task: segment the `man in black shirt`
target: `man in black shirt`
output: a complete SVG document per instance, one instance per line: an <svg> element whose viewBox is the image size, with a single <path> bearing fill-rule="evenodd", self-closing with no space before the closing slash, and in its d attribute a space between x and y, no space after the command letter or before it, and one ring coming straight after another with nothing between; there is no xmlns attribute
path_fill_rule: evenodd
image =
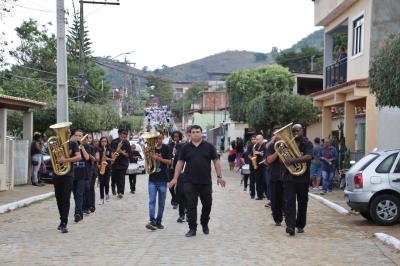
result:
<svg viewBox="0 0 400 266"><path fill-rule="evenodd" d="M89 148L87 144L87 138L82 142L83 134L83 130L76 130L74 134L75 141L79 142L79 147L81 154L81 159L74 163L74 172L73 191L75 203L75 213L74 217L76 222L80 222L83 218L84 191L89 178L88 167L89 162L90 164L90 156L87 150Z"/></svg>
<svg viewBox="0 0 400 266"><path fill-rule="evenodd" d="M111 142L111 148L114 154L115 152L119 155L115 159L112 165L112 183L116 184L117 188L118 198L122 198L124 193L125 183L125 177L126 171L129 165L129 161L130 145L128 140L127 142L127 131L124 129L119 129L118 131L119 137L115 139Z"/></svg>
<svg viewBox="0 0 400 266"><path fill-rule="evenodd" d="M62 233L67 233L68 231L67 227L69 211L70 207L70 200L73 183L74 175L73 163L78 161L82 158L78 146L76 142L70 141L68 144L68 149L69 158L60 157L56 159L57 163L71 163L71 170L67 174L60 176L53 172L53 181L56 199L59 213L60 217L60 224L57 229ZM69 138L70 132L69 129L67 134Z"/></svg>
<svg viewBox="0 0 400 266"><path fill-rule="evenodd" d="M303 128L300 124L295 124L292 128L293 135L295 136L296 143L299 148L301 155L299 158L288 159L287 164L291 165L297 163L307 163L307 169L304 174L297 176L291 175L288 171L284 176L283 189L284 187L285 212L286 232L290 235L295 235L295 226L298 233L303 233L306 223L306 219L308 200L309 176L310 163L313 155L313 144L308 139L303 136L304 133ZM296 196L298 205L297 218L296 215Z"/></svg>
<svg viewBox="0 0 400 266"><path fill-rule="evenodd" d="M255 197L255 170L252 162L253 152L253 148L256 143L256 135L252 135L251 138L251 143L247 146L247 150L246 155L247 156L249 160L250 172L250 195L253 200Z"/></svg>
<svg viewBox="0 0 400 266"><path fill-rule="evenodd" d="M202 140L202 128L196 124L191 127L191 141L183 146L180 151L180 155L175 170L174 177L168 186L173 187L177 182L184 164L186 163L183 176L184 190L186 197L188 222L189 224L189 230L186 234L187 237L191 237L196 235L197 225L197 206L199 196L202 203L202 212L200 220L204 234L209 234L208 221L209 223L212 201L211 161L213 161L216 173L217 173L217 184L225 188L225 181L221 175L221 168L219 159L215 147L211 144Z"/></svg>
<svg viewBox="0 0 400 266"><path fill-rule="evenodd" d="M256 136L256 143L252 153L252 156L256 156L257 165L257 169L254 170L255 176L256 188L257 196L256 200L262 200L264 197L264 191L265 183L264 179L265 169L265 164L261 163L264 159L265 144L263 136L260 134Z"/></svg>
<svg viewBox="0 0 400 266"><path fill-rule="evenodd" d="M151 157L157 162L156 167L156 171L149 175L148 189L149 193L149 211L150 221L145 227L151 230L162 229L165 227L162 224L162 218L165 205L166 194L167 190L168 174L168 166L171 162L172 155L168 146L162 143L164 138L164 134L161 130L157 138L157 142L155 150ZM157 193L158 195L158 208L157 217L155 217L155 213L156 203Z"/></svg>
<svg viewBox="0 0 400 266"><path fill-rule="evenodd" d="M271 193L271 201L272 215L276 226L280 226L283 219L283 215L282 211L283 207L283 187L282 180L283 182L283 177L287 170L284 164L282 163L277 154L274 147L277 140L278 140L277 136L273 136L270 141L267 145L266 150L266 161L269 166L269 173L271 177L270 183ZM273 128L273 132L274 132L282 127L278 126Z"/></svg>

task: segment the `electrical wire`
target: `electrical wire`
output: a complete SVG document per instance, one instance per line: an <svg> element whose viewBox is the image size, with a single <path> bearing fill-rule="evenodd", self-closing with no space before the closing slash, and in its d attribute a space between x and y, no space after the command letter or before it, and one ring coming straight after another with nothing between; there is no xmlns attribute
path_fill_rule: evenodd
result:
<svg viewBox="0 0 400 266"><path fill-rule="evenodd" d="M48 10L41 9L29 7L16 4L17 3L14 3L11 5L16 6L22 8L23 8L31 10L44 12L51 13L56 13L56 11Z"/></svg>

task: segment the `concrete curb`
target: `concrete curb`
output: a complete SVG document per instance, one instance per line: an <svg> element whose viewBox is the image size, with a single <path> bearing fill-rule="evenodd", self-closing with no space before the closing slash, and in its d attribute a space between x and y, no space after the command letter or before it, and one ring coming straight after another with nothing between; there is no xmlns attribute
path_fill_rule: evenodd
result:
<svg viewBox="0 0 400 266"><path fill-rule="evenodd" d="M0 214L2 214L16 209L19 208L30 205L31 204L40 201L50 198L54 196L54 192L51 192L43 194L35 196L34 196L18 201L10 203L3 205L0 206Z"/></svg>
<svg viewBox="0 0 400 266"><path fill-rule="evenodd" d="M320 196L310 193L309 192L309 196L313 198L319 202L335 210L339 213L345 215L349 215L349 211L344 208L341 206L335 203Z"/></svg>
<svg viewBox="0 0 400 266"><path fill-rule="evenodd" d="M375 233L374 236L385 243L392 246L398 250L400 250L400 240L399 240L396 238L391 236L384 233Z"/></svg>

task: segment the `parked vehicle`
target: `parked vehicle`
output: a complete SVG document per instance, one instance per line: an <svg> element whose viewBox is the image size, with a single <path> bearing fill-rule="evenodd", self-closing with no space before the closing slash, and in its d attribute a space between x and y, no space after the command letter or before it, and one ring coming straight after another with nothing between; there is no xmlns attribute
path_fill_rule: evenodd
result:
<svg viewBox="0 0 400 266"><path fill-rule="evenodd" d="M359 212L365 218L371 220L380 225L392 225L398 223L400 219L400 149L393 149L391 150L386 150L373 152L365 156L350 168L346 175L346 187L344 192L344 196L347 203L351 208Z"/></svg>
<svg viewBox="0 0 400 266"><path fill-rule="evenodd" d="M45 168L43 168L41 167L39 171L39 179L47 183L52 183L53 167L51 161L50 155L46 153L43 153L43 157L42 158L44 162L45 166Z"/></svg>

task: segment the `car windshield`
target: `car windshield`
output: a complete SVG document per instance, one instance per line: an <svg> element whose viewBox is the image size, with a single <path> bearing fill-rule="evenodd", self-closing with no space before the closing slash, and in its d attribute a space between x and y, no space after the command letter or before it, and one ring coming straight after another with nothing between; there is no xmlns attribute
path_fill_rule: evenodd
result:
<svg viewBox="0 0 400 266"><path fill-rule="evenodd" d="M361 159L355 164L351 167L349 171L354 172L362 171L370 164L380 155L375 153L370 153Z"/></svg>

